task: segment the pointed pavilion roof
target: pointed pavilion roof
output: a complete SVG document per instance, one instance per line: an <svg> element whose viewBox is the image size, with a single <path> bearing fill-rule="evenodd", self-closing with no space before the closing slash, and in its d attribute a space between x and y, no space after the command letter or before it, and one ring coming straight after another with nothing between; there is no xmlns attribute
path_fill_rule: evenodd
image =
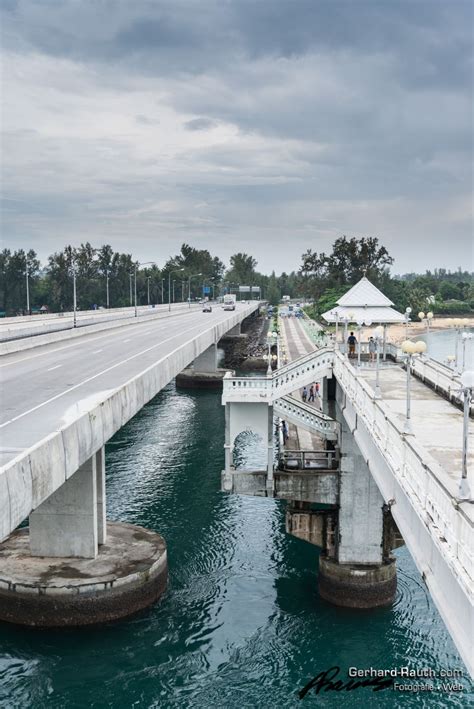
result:
<svg viewBox="0 0 474 709"><path fill-rule="evenodd" d="M341 306L358 306L369 307L392 306L394 302L390 301L376 286L374 286L365 276L337 301L337 304Z"/></svg>
<svg viewBox="0 0 474 709"><path fill-rule="evenodd" d="M375 286L365 277L365 276L337 301L337 306L333 309L323 314L322 317L328 322L332 322L341 321L347 318L352 322L379 323L389 323L404 322L406 317L391 307L394 304Z"/></svg>

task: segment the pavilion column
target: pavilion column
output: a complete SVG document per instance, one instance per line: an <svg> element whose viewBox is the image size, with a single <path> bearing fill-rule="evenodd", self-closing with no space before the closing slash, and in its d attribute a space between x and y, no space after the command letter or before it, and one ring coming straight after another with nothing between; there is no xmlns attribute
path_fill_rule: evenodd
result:
<svg viewBox="0 0 474 709"><path fill-rule="evenodd" d="M387 325L385 322L383 325L383 361L386 361L386 341Z"/></svg>

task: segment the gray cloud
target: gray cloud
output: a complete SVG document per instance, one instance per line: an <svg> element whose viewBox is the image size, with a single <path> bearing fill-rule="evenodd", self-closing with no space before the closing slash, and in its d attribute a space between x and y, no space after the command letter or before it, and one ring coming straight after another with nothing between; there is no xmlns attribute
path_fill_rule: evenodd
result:
<svg viewBox="0 0 474 709"><path fill-rule="evenodd" d="M437 266L468 266L472 256L472 4L467 0L446 3L436 0L357 1L280 0L276 3L242 0L225 2L182 0L175 2L101 0L76 3L55 0L2 2L5 64L5 112L4 189L9 205L2 222L5 239L12 247L42 243L41 253L87 234L121 249L133 233L133 246L143 260L159 238L164 257L179 248L183 236L226 257L245 246L256 254L264 270L298 267L300 254L309 247L327 249L340 233L377 235L393 251L396 271Z"/></svg>

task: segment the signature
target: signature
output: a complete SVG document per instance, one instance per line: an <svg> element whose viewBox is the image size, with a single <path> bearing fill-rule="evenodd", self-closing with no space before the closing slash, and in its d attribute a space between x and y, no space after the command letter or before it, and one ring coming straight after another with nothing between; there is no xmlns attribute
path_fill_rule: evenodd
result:
<svg viewBox="0 0 474 709"><path fill-rule="evenodd" d="M384 677L377 678L351 679L345 682L339 679L335 681L340 671L340 667L335 666L325 671L321 672L308 682L298 693L299 698L303 699L310 690L314 690L314 694L319 694L322 690L326 691L351 691L359 688L372 686L374 692L376 692L393 686L393 679Z"/></svg>

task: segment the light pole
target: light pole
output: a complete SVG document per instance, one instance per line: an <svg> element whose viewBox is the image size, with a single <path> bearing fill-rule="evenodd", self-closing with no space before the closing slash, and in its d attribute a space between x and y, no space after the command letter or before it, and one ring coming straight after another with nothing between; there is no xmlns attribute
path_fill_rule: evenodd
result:
<svg viewBox="0 0 474 709"><path fill-rule="evenodd" d="M381 390L380 385L380 342L382 335L384 329L380 326L376 327L372 333L376 343L376 381L375 385L374 398L378 399L382 398Z"/></svg>
<svg viewBox="0 0 474 709"><path fill-rule="evenodd" d="M426 322L427 332L427 338L429 337L430 329L430 325L433 318L434 316L432 311L426 313L426 314L422 311L421 311L417 314L421 321L425 321Z"/></svg>
<svg viewBox="0 0 474 709"><path fill-rule="evenodd" d="M463 437L462 460L462 473L459 488L459 494L461 499L466 500L471 500L471 493L469 483L467 476L468 437L468 430L470 405L474 392L474 371L470 370L465 370L461 376L461 383L464 400L463 423Z"/></svg>
<svg viewBox="0 0 474 709"><path fill-rule="evenodd" d="M130 299L130 307L134 306L133 305L132 286L132 279L133 271L130 271L129 274L129 281Z"/></svg>
<svg viewBox="0 0 474 709"><path fill-rule="evenodd" d="M449 327L454 328L455 334L455 355L454 368L455 372L459 372L459 337L462 327L463 323L463 319L459 318L454 318L445 320L445 324Z"/></svg>
<svg viewBox="0 0 474 709"><path fill-rule="evenodd" d="M168 286L168 299L169 311L171 311L171 274L180 272L184 270L184 266L182 268L169 271ZM174 280L173 282L173 292L174 290ZM173 295L173 303L174 301L174 293Z"/></svg>
<svg viewBox="0 0 474 709"><path fill-rule="evenodd" d="M148 275L147 278L147 301L148 307L150 304L150 282L151 276Z"/></svg>
<svg viewBox="0 0 474 709"><path fill-rule="evenodd" d="M106 306L108 310L110 305L109 300L109 271L110 270L106 269Z"/></svg>
<svg viewBox="0 0 474 709"><path fill-rule="evenodd" d="M408 306L405 310L405 335L406 341L408 338L408 328L410 320L410 315L412 311L412 308Z"/></svg>
<svg viewBox="0 0 474 709"><path fill-rule="evenodd" d="M135 317L138 317L137 296L137 270L140 265L144 265L156 264L156 262L149 261L151 262L144 262L141 264L139 262L135 262L134 267L134 305ZM149 280L148 282L148 305L149 303Z"/></svg>
<svg viewBox="0 0 474 709"><path fill-rule="evenodd" d="M202 273L196 273L198 274L193 274L188 277L188 306L190 309L191 301L191 280L192 278L202 276Z"/></svg>
<svg viewBox="0 0 474 709"><path fill-rule="evenodd" d="M25 265L26 285L26 295L27 313L29 316L30 312L30 306L29 285L29 278L28 265L29 265L27 260L25 260Z"/></svg>
<svg viewBox="0 0 474 709"><path fill-rule="evenodd" d="M358 320L357 322L357 326L358 338L357 337L358 345L358 367L362 366L361 365L361 334L363 322L362 320Z"/></svg>
<svg viewBox="0 0 474 709"><path fill-rule="evenodd" d="M411 423L411 392L410 388L411 380L411 368L414 354L420 354L426 351L427 347L425 342L421 341L413 342L409 340L405 340L401 346L402 351L407 355L406 362L407 373L406 386L406 417L404 427L404 435L413 435Z"/></svg>
<svg viewBox="0 0 474 709"><path fill-rule="evenodd" d="M267 347L268 345L268 354L263 356L263 358L268 361L266 376L271 376L272 372L272 361L277 361L277 355L272 355L271 349L272 349L272 338L274 338L274 343L277 343L278 333L274 331L268 334Z"/></svg>
<svg viewBox="0 0 474 709"><path fill-rule="evenodd" d="M76 328L77 326L77 318L76 314L77 308L77 303L76 280L76 268L75 264L72 264L71 268L73 279L73 327Z"/></svg>
<svg viewBox="0 0 474 709"><path fill-rule="evenodd" d="M163 305L164 303L164 284L165 280L163 277L161 280L161 299Z"/></svg>
<svg viewBox="0 0 474 709"><path fill-rule="evenodd" d="M466 348L467 342L473 339L474 335L472 333L464 332L463 332L461 336L462 340L463 353L462 356L462 367L461 371L464 372L465 368Z"/></svg>

